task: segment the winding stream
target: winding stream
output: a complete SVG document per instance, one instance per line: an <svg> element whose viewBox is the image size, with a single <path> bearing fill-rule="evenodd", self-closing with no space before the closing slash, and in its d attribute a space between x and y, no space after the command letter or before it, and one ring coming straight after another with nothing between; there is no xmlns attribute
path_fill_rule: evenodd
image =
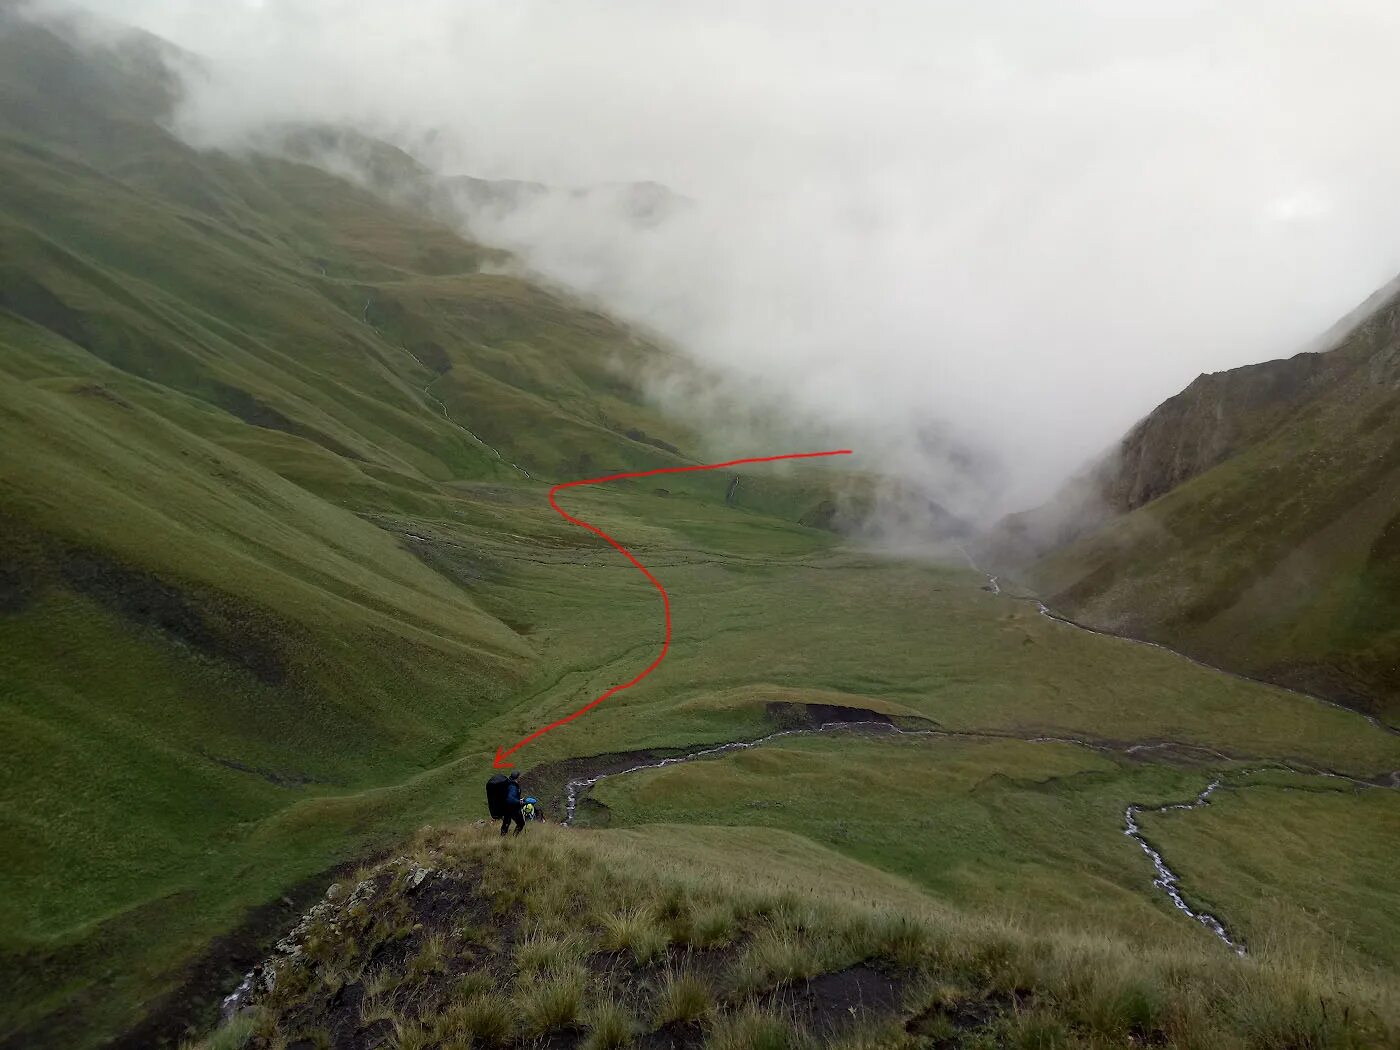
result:
<svg viewBox="0 0 1400 1050"><path fill-rule="evenodd" d="M1241 956L1247 954L1244 945L1232 937L1221 920L1210 913L1193 910L1184 899L1180 889L1180 878L1166 863L1160 852L1151 845L1142 833L1137 820L1138 815L1145 812L1157 813L1172 810L1191 810L1209 805L1211 795L1222 786L1222 779L1216 778L1191 802L1148 807L1131 804L1125 810L1125 834L1133 839L1151 860L1155 870L1153 884L1165 892L1176 908L1187 916L1196 920L1213 932L1219 939Z"/></svg>

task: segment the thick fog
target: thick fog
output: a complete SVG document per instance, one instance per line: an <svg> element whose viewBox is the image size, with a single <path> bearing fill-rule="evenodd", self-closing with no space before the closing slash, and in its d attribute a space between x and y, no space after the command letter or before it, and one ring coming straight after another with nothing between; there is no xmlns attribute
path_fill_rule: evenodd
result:
<svg viewBox="0 0 1400 1050"><path fill-rule="evenodd" d="M270 121L342 121L395 137L443 171L572 187L653 181L675 194L639 221L633 191L543 196L508 214L476 215L476 233L518 249L530 265L647 325L730 377L718 398L748 396L784 417L820 421L835 439L938 485L948 440L967 446L990 491L953 501L984 515L1034 500L1196 374L1293 352L1400 269L1400 7L1380 1L990 0L977 4L907 0L865 4L780 0L260 0L89 0L88 7L157 32L206 59L178 123L198 143L233 147ZM749 431L716 426L718 452L780 451L739 447ZM725 406L708 404L710 419L731 418Z"/></svg>

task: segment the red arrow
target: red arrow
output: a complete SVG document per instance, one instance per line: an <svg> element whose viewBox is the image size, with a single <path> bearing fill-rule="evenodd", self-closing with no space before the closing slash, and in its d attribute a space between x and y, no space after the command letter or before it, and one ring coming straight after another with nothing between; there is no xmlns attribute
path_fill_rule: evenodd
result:
<svg viewBox="0 0 1400 1050"><path fill-rule="evenodd" d="M644 575L661 596L664 620L664 637L660 651L650 664L627 682L613 686L577 710L535 731L508 748L498 748L493 764L493 768L505 768L514 765L507 758L521 748L548 732L580 717L613 695L634 686L650 674L664 659L671 645L672 623L669 596L660 582L636 557L613 538L597 526L568 514L556 503L555 494L563 489L623 479L647 477L662 474L719 469L747 464L852 454L852 450L833 450L746 458L710 464L663 468L639 472L621 473L595 478L578 480L554 485L548 493L548 500L553 509L569 522L596 534L617 550Z"/></svg>

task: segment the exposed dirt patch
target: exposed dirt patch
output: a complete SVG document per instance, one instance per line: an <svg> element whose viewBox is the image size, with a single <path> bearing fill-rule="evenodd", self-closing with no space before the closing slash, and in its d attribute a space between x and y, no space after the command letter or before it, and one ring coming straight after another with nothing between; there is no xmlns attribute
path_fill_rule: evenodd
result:
<svg viewBox="0 0 1400 1050"><path fill-rule="evenodd" d="M538 766L521 776L524 793L538 797L544 806L547 820L562 821L565 810L565 791L568 781L621 772L652 761L689 754L713 745L695 745L691 747L655 749L610 753L568 759Z"/></svg>
<svg viewBox="0 0 1400 1050"><path fill-rule="evenodd" d="M861 708L825 704L772 701L765 704L765 712L768 719L777 729L818 729L824 725L837 724L878 723L894 725L894 720L889 715Z"/></svg>
<svg viewBox="0 0 1400 1050"><path fill-rule="evenodd" d="M633 441L649 445L680 456L680 448L668 442L651 436L639 428L628 428L621 431L627 438Z"/></svg>
<svg viewBox="0 0 1400 1050"><path fill-rule="evenodd" d="M937 1002L929 1006L907 1021L904 1028L909 1034L930 1039L929 1046L936 1050L953 1050L964 1045L964 1037L991 1027L1004 1016L1031 1004L1031 993L1018 991L1014 993L996 993L980 998L967 997Z"/></svg>
<svg viewBox="0 0 1400 1050"><path fill-rule="evenodd" d="M635 751L607 753L564 760L539 766L522 776L526 791L541 799L550 820L562 820L566 812L567 785L572 781L590 780L656 764L664 760L682 758L710 751L720 745L705 743L672 748L639 749ZM775 732L794 731L816 731L825 726L834 726L870 724L896 726L896 721L888 715L866 709L825 704L808 704L773 701L765 705L765 713ZM590 799L584 790L577 799L577 813L586 813L606 821L607 808ZM900 719L915 725L932 727L935 723L914 719Z"/></svg>
<svg viewBox="0 0 1400 1050"><path fill-rule="evenodd" d="M83 313L60 298L31 274L22 273L14 269L7 269L0 285L0 308L6 309L40 327L45 328L73 344L94 353L93 342Z"/></svg>
<svg viewBox="0 0 1400 1050"><path fill-rule="evenodd" d="M445 542L400 528L391 529L400 539L402 546L430 568L458 586L471 589L483 583L501 580L504 574L499 563L459 545Z"/></svg>
<svg viewBox="0 0 1400 1050"><path fill-rule="evenodd" d="M704 1045L705 1039L704 1029L698 1024L691 1022L671 1022L652 1032L646 1034L636 1044L640 1050L694 1050Z"/></svg>
<svg viewBox="0 0 1400 1050"><path fill-rule="evenodd" d="M1354 675L1332 664L1291 662L1277 664L1264 668L1259 673L1259 679L1281 685L1287 688L1318 697L1358 711L1373 718L1383 718L1386 713L1385 693L1377 697L1374 683L1362 681Z"/></svg>
<svg viewBox="0 0 1400 1050"><path fill-rule="evenodd" d="M835 524L838 511L837 503L826 499L801 515L798 519L798 524L811 528L834 532L838 531Z"/></svg>
<svg viewBox="0 0 1400 1050"><path fill-rule="evenodd" d="M444 375L452 369L452 362L446 350L437 341L427 340L411 342L406 348L411 355L423 366L438 376Z"/></svg>
<svg viewBox="0 0 1400 1050"><path fill-rule="evenodd" d="M774 1005L816 1034L835 1035L855 1025L890 1016L898 1012L908 979L897 973L887 973L862 962L837 972L824 974L779 988L767 998L767 1003Z"/></svg>
<svg viewBox="0 0 1400 1050"><path fill-rule="evenodd" d="M0 515L0 535L6 536L6 550L0 554L0 615L22 613L49 587L65 588L93 601L129 624L159 632L168 640L209 657L238 666L266 685L283 685L292 676L283 650L294 637L294 628L251 603L206 586L164 577L125 563L106 551L72 545L61 539L37 532L27 523Z"/></svg>

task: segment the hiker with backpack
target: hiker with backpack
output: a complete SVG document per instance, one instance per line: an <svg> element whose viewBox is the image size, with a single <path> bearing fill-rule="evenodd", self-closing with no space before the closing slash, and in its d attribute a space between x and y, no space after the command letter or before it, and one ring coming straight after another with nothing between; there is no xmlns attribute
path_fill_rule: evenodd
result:
<svg viewBox="0 0 1400 1050"><path fill-rule="evenodd" d="M501 837L506 835L513 820L516 825L515 832L517 836L524 830L525 824L522 795L518 781L519 773L513 770L508 777L498 774L493 775L487 782L487 795L488 807L491 817L501 819Z"/></svg>

